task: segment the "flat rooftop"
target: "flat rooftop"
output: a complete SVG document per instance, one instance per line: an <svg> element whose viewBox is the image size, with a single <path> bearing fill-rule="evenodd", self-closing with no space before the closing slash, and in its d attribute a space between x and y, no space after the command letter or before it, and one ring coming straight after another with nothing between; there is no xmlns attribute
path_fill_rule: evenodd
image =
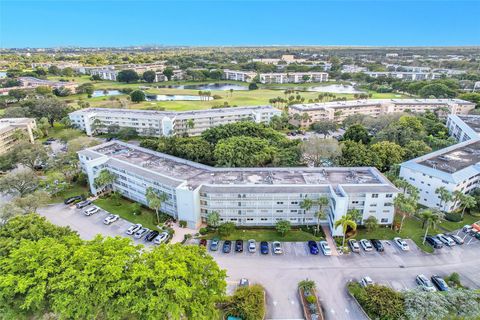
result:
<svg viewBox="0 0 480 320"><path fill-rule="evenodd" d="M91 156L95 154L108 156L109 158L125 162L134 167L149 170L171 178L186 181L189 186L195 188L200 185L268 186L297 185L331 185L335 187L339 184L356 185L360 186L370 184L385 185L392 188L392 184L374 168L367 167L355 168L340 168L336 167L314 168L303 167L291 168L220 168L208 166L128 144L119 142L110 142L78 152Z"/></svg>
<svg viewBox="0 0 480 320"><path fill-rule="evenodd" d="M477 140L467 144L461 144L456 147L445 149L445 152L438 152L433 156L417 163L424 166L425 166L448 173L454 173L480 162L480 141Z"/></svg>
<svg viewBox="0 0 480 320"><path fill-rule="evenodd" d="M470 115L457 115L462 121L475 131L475 132L480 133L480 116Z"/></svg>

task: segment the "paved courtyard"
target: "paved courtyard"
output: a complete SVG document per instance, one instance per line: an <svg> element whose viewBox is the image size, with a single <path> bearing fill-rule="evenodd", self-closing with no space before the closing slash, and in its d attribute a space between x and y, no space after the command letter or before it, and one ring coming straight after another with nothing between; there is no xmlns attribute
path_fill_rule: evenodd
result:
<svg viewBox="0 0 480 320"><path fill-rule="evenodd" d="M248 278L251 283L260 283L265 287L267 294L267 319L302 319L303 317L297 294L297 283L307 278L316 281L319 296L325 309L327 320L356 320L365 318L359 309L348 295L345 286L348 281L357 280L366 275L370 276L375 282L385 284L398 290L402 290L415 287L414 279L416 275L422 273L429 277L434 274L444 276L454 272L460 273L462 281L467 287L480 288L480 241L466 236L467 245L450 248L444 248L432 254L425 254L410 241L411 252L403 252L390 242L384 241L385 253L374 252L326 257L322 255L311 256L305 243L283 243L284 255L275 256L271 253L267 255L261 255L258 250L253 254L246 252L225 254L220 251L210 252L222 269L227 269L229 289L230 293L241 278ZM131 223L122 219L107 227L102 222L107 213L103 211L89 217L83 215L81 211L61 204L41 209L39 213L45 216L56 225L69 226L78 232L83 239L91 239L98 233L108 236L127 236L124 232ZM144 240L133 240L137 243L145 244Z"/></svg>

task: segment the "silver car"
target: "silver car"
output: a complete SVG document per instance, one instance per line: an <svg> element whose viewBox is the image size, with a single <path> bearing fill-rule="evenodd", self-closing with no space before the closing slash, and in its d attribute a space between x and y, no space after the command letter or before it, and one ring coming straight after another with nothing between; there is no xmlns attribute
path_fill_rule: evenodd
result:
<svg viewBox="0 0 480 320"><path fill-rule="evenodd" d="M132 235L134 234L141 229L142 229L142 225L140 224L133 224L135 225L131 225L126 231L127 236L128 235Z"/></svg>
<svg viewBox="0 0 480 320"><path fill-rule="evenodd" d="M416 283L420 286L421 286L424 291L431 292L437 291L435 287L431 281L422 274L416 276Z"/></svg>
<svg viewBox="0 0 480 320"><path fill-rule="evenodd" d="M154 239L154 244L160 244L164 242L168 239L169 235L169 233L165 231L161 233Z"/></svg>
<svg viewBox="0 0 480 320"><path fill-rule="evenodd" d="M365 251L369 252L373 250L373 247L370 241L366 239L361 239L360 242L360 244Z"/></svg>
<svg viewBox="0 0 480 320"><path fill-rule="evenodd" d="M150 231L150 229L144 227L142 228L135 233L134 238L136 239L140 239Z"/></svg>
<svg viewBox="0 0 480 320"><path fill-rule="evenodd" d="M278 241L274 241L272 244L272 250L274 254L283 254L283 250L280 242Z"/></svg>
<svg viewBox="0 0 480 320"><path fill-rule="evenodd" d="M252 239L248 240L248 251L251 253L255 253L256 251L256 241Z"/></svg>
<svg viewBox="0 0 480 320"><path fill-rule="evenodd" d="M320 241L319 243L322 251L325 256L331 256L331 249L327 242L328 241Z"/></svg>
<svg viewBox="0 0 480 320"><path fill-rule="evenodd" d="M119 216L117 215L111 214L105 218L103 222L104 224L109 225L114 222L118 220L119 218Z"/></svg>
<svg viewBox="0 0 480 320"><path fill-rule="evenodd" d="M444 244L450 247L451 247L456 245L455 241L451 238L450 237L443 234L437 234L437 236L436 237Z"/></svg>

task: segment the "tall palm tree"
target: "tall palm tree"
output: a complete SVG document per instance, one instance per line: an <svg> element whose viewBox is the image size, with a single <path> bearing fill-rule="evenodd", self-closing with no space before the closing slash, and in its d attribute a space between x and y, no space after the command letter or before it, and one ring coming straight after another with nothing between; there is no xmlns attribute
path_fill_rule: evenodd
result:
<svg viewBox="0 0 480 320"><path fill-rule="evenodd" d="M414 213L415 213L417 206L417 202L403 194L399 194L395 199L394 201L394 205L397 213L398 213L402 216L400 226L398 232L401 232L405 218L410 215Z"/></svg>
<svg viewBox="0 0 480 320"><path fill-rule="evenodd" d="M460 206L463 208L461 216L463 220L463 218L465 213L465 211L468 207L468 209L474 208L477 204L476 198L470 195L464 195L462 198Z"/></svg>
<svg viewBox="0 0 480 320"><path fill-rule="evenodd" d="M312 199L305 198L300 204L300 208L301 208L306 211L308 211L313 207L314 203Z"/></svg>
<svg viewBox="0 0 480 320"><path fill-rule="evenodd" d="M462 201L465 196L465 195L462 191L458 190L455 190L452 195L452 199L454 202L453 207L456 208L458 203L462 203Z"/></svg>
<svg viewBox="0 0 480 320"><path fill-rule="evenodd" d="M325 218L326 216L326 210L325 210L329 204L329 200L327 196L322 196L314 202L317 206L318 204L318 211L316 211L315 216L317 219L317 227L316 231L319 232L320 222L320 220Z"/></svg>
<svg viewBox="0 0 480 320"><path fill-rule="evenodd" d="M435 193L439 195L440 201L440 208L444 210L442 211L445 211L445 207L448 203L448 202L452 200L453 198L452 194L443 186L438 188L435 191ZM442 205L443 203L443 207Z"/></svg>
<svg viewBox="0 0 480 320"><path fill-rule="evenodd" d="M351 216L348 215L348 212L347 214L342 216L339 220L335 221L334 225L336 229L337 228L340 226L342 226L343 237L342 244L342 249L345 245L345 239L347 230L349 227L353 229L354 230L356 230L357 226L356 222L351 219Z"/></svg>
<svg viewBox="0 0 480 320"><path fill-rule="evenodd" d="M421 217L423 221L423 227L427 227L424 235L423 244L424 244L430 227L434 229L439 222L440 224L442 220L444 215L442 212L434 210L427 209L423 211L422 210Z"/></svg>

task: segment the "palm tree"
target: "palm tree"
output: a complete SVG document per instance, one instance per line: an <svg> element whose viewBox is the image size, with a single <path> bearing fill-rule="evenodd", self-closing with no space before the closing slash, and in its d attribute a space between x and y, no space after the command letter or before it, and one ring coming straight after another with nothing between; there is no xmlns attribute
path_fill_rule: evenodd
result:
<svg viewBox="0 0 480 320"><path fill-rule="evenodd" d="M212 211L207 214L206 219L207 225L208 225L215 228L219 226L218 225L220 221L220 216L218 212L216 211Z"/></svg>
<svg viewBox="0 0 480 320"><path fill-rule="evenodd" d="M146 197L149 207L155 210L157 219L157 224L160 224L159 213L163 203L167 201L169 197L168 196L165 192L161 192L159 193L155 191L152 187L148 187L146 191Z"/></svg>
<svg viewBox="0 0 480 320"><path fill-rule="evenodd" d="M405 218L409 216L415 212L417 207L417 202L403 194L399 194L394 200L394 204L396 211L402 215L400 226L398 232L401 232Z"/></svg>
<svg viewBox="0 0 480 320"><path fill-rule="evenodd" d="M298 287L300 289L304 291L304 292L308 292L315 288L315 282L311 280L306 279L299 282Z"/></svg>
<svg viewBox="0 0 480 320"><path fill-rule="evenodd" d="M309 211L312 207L314 204L314 203L312 199L305 198L300 204L300 208L301 208L306 211Z"/></svg>
<svg viewBox="0 0 480 320"><path fill-rule="evenodd" d="M463 207L461 216L463 220L463 218L465 213L466 208L470 209L476 206L477 204L476 198L470 195L463 195L460 206Z"/></svg>
<svg viewBox="0 0 480 320"><path fill-rule="evenodd" d="M357 226L356 222L352 220L349 214L347 213L348 214L342 216L339 220L335 221L334 226L335 228L339 228L337 227L342 226L343 237L342 244L342 248L344 247L345 243L345 239L347 230L349 227L353 229L354 230L356 230Z"/></svg>
<svg viewBox="0 0 480 320"><path fill-rule="evenodd" d="M325 218L326 217L326 213L325 209L326 209L329 203L329 200L327 196L322 196L314 202L316 206L317 205L319 206L318 211L316 211L315 216L317 219L317 227L316 232L319 232L320 222L320 220Z"/></svg>
<svg viewBox="0 0 480 320"><path fill-rule="evenodd" d="M421 217L423 221L423 226L421 227L426 227L426 230L424 235L423 244L425 243L426 237L428 233L428 231L430 227L435 228L437 224L441 222L443 218L443 213L439 211L429 210L431 209L427 209L423 211L422 210Z"/></svg>
<svg viewBox="0 0 480 320"><path fill-rule="evenodd" d="M448 202L452 200L453 198L452 194L443 186L438 188L435 191L435 193L439 195L440 201L440 208L443 208L443 211L445 211L445 207L448 203ZM444 204L443 206L441 205Z"/></svg>

